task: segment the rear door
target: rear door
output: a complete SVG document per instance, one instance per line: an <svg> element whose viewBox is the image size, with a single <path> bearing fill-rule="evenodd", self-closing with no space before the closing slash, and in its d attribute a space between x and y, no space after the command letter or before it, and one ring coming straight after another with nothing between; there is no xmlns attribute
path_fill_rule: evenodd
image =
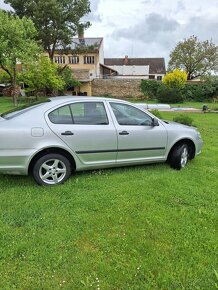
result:
<svg viewBox="0 0 218 290"><path fill-rule="evenodd" d="M81 161L83 163L87 165L101 165L114 164L116 159L117 143L117 135L116 130L111 118L110 114L108 114L108 110L105 106L104 101L80 101L65 105L54 110L48 114L47 122L52 131L69 147L75 152Z"/></svg>

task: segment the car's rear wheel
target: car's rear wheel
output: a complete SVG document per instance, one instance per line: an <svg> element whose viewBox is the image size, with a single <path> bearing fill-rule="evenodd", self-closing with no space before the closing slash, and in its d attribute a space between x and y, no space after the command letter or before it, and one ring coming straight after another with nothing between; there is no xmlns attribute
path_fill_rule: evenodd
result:
<svg viewBox="0 0 218 290"><path fill-rule="evenodd" d="M71 165L67 158L65 156L58 154L46 154L38 159L34 165L33 168L33 177L38 184L41 185L52 185L61 184L65 182L70 176L72 171L71 169Z"/></svg>
<svg viewBox="0 0 218 290"><path fill-rule="evenodd" d="M169 162L171 167L175 169L179 170L185 167L186 166L189 159L189 149L187 144L181 143L183 144L178 144L178 145L174 147L170 155Z"/></svg>

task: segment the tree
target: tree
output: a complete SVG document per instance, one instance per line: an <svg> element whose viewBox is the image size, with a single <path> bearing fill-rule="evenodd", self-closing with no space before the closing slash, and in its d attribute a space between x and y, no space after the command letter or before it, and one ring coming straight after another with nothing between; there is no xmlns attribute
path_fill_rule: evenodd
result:
<svg viewBox="0 0 218 290"><path fill-rule="evenodd" d="M21 18L21 19L15 16L10 15L0 10L0 68L4 70L8 75L10 79L13 89L12 93L13 97L13 101L16 106L17 104L17 95L16 91L17 75L17 65L18 61L22 63L30 62L33 59L37 57L40 50L37 44L34 39L36 32L33 22L25 17Z"/></svg>
<svg viewBox="0 0 218 290"><path fill-rule="evenodd" d="M211 41L206 40L204 41L199 41L197 37L193 35L187 39L178 43L175 48L170 55L169 66L169 70L174 70L172 69L178 68L187 72L187 78L188 80L204 75L208 74L212 71L217 69L218 61L218 47Z"/></svg>
<svg viewBox="0 0 218 290"><path fill-rule="evenodd" d="M52 62L53 61L54 53L57 48L61 46L64 47L71 43L71 38L77 34L78 30L84 29L90 26L89 22L80 23L81 18L86 15L90 12L90 4L88 0L29 0L6 0L3 2L10 4L18 16L21 17L25 16L30 18L34 23L38 31L37 39L40 41L45 51L47 51Z"/></svg>
<svg viewBox="0 0 218 290"><path fill-rule="evenodd" d="M51 90L49 91L57 90L61 90L65 87L65 83L63 79L58 73L58 65L54 63L52 63L48 57L42 56L38 59L40 60L27 66L23 73L20 76L20 80L23 81L28 88L27 91L32 92L37 96L38 96L39 92L45 91L44 92L46 95L46 90Z"/></svg>
<svg viewBox="0 0 218 290"><path fill-rule="evenodd" d="M64 86L64 90L66 90L74 86L74 87L78 87L80 86L80 82L79 81L74 79L72 74L72 70L67 65L63 70L63 68L59 66L58 69L58 73L59 75L63 80L65 84Z"/></svg>

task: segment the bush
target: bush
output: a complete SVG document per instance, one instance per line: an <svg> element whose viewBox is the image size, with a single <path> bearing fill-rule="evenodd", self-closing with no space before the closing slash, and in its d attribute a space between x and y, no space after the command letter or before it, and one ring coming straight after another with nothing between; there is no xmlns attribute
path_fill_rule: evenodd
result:
<svg viewBox="0 0 218 290"><path fill-rule="evenodd" d="M161 115L160 111L159 111L156 109L152 110L149 111L155 116L160 119L162 119L162 115Z"/></svg>
<svg viewBox="0 0 218 290"><path fill-rule="evenodd" d="M216 77L206 77L202 82L196 83L187 83L183 89L183 96L184 94L186 100L191 101L196 101L201 102L210 100L210 101L218 95L218 78Z"/></svg>
<svg viewBox="0 0 218 290"><path fill-rule="evenodd" d="M157 99L159 102L168 103L172 103L183 102L183 95L181 90L173 88L166 87L165 85L161 85L157 93Z"/></svg>
<svg viewBox="0 0 218 290"><path fill-rule="evenodd" d="M189 115L185 114L181 114L173 118L173 122L174 121L178 123L185 124L183 125L191 126L193 122L193 120Z"/></svg>
<svg viewBox="0 0 218 290"><path fill-rule="evenodd" d="M185 85L187 81L187 73L183 71L178 70L180 69L175 69L173 72L167 73L165 77L163 79L163 84L168 87L171 88L178 89L176 90L181 90Z"/></svg>
<svg viewBox="0 0 218 290"><path fill-rule="evenodd" d="M155 80L142 80L141 83L140 88L142 92L144 95L145 96L150 98L151 99L155 99L157 95L157 92L161 85L161 83Z"/></svg>

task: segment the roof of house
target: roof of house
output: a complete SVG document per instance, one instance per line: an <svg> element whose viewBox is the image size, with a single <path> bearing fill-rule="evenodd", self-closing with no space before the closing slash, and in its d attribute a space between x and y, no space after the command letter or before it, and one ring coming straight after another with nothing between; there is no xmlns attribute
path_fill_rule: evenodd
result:
<svg viewBox="0 0 218 290"><path fill-rule="evenodd" d="M164 74L166 73L165 62L164 58L105 58L104 60L104 64L107 66L124 66L122 65L131 66L149 66L149 74Z"/></svg>
<svg viewBox="0 0 218 290"><path fill-rule="evenodd" d="M72 38L72 43L71 41L70 48L73 49L74 49L81 46L96 46L97 49L99 49L103 40L103 38Z"/></svg>
<svg viewBox="0 0 218 290"><path fill-rule="evenodd" d="M114 73L118 73L116 69L115 71L114 69L109 67L105 65L100 63L100 66L110 71L113 71Z"/></svg>

